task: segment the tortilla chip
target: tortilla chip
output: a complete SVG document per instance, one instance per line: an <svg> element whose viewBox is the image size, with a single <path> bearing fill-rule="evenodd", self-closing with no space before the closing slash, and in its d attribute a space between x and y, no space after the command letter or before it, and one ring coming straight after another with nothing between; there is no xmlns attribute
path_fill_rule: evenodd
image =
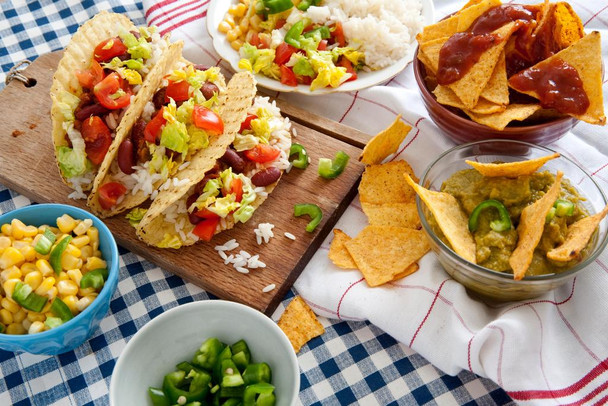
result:
<svg viewBox="0 0 608 406"><path fill-rule="evenodd" d="M404 123L401 119L401 115L398 115L394 122L390 126L379 133L370 140L364 148L359 158L360 161L366 164L379 164L388 156L396 152L399 146L411 129L412 127Z"/></svg>
<svg viewBox="0 0 608 406"><path fill-rule="evenodd" d="M396 161L383 164L367 166L362 176L359 188L360 200L361 202L377 204L394 203L414 202L415 194L414 190L402 182L402 177L404 172L417 179L410 165L405 161Z"/></svg>
<svg viewBox="0 0 608 406"><path fill-rule="evenodd" d="M330 245L328 256L329 258L337 267L345 269L358 269L354 261L345 246L345 243L351 240L351 237L349 236L341 230L337 229L333 229L334 237Z"/></svg>
<svg viewBox="0 0 608 406"><path fill-rule="evenodd" d="M591 216L586 217L574 223L568 227L567 235L565 241L559 246L547 252L547 258L554 261L567 262L577 258L582 250L586 247L588 243L600 222L608 213L608 205L601 212Z"/></svg>
<svg viewBox="0 0 608 406"><path fill-rule="evenodd" d="M509 86L520 92L534 97L539 99L538 93L534 91L523 91L514 86L512 80L518 75L524 75L530 69L541 69L556 59L561 59L576 69L582 81L584 90L589 100L590 104L586 112L581 115L571 115L574 117L591 124L605 125L606 119L604 112L602 88L602 57L600 32L594 31L565 49L529 68L513 76L509 80Z"/></svg>
<svg viewBox="0 0 608 406"><path fill-rule="evenodd" d="M431 212L440 228L450 244L454 252L462 257L469 262L476 263L476 244L471 234L468 229L468 218L461 208L455 197L447 193L428 190L419 185L406 174L404 174L406 181L416 192Z"/></svg>
<svg viewBox="0 0 608 406"><path fill-rule="evenodd" d="M424 231L398 227L384 226L367 226L353 239L345 243L347 249L353 258L358 268L362 273L370 287L378 286L391 281L400 275L404 275L406 271L413 272L409 267L418 260L430 250L430 246Z"/></svg>
<svg viewBox="0 0 608 406"><path fill-rule="evenodd" d="M404 277L412 274L419 270L419 266L418 263L413 263L404 271L403 272L396 275L394 277L390 282L396 281L396 280L404 278Z"/></svg>
<svg viewBox="0 0 608 406"><path fill-rule="evenodd" d="M288 338L292 345L296 353L300 351L301 347L309 341L325 332L324 328L318 320L312 310L300 296L295 296L286 308L279 321L278 325Z"/></svg>
<svg viewBox="0 0 608 406"><path fill-rule="evenodd" d="M517 229L518 235L518 240L516 248L512 253L509 259L509 264L513 270L514 280L521 280L524 276L529 267L533 257L534 251L542 236L547 215L559 195L561 187L562 172L558 171L554 183L546 193L539 199L524 208L521 214Z"/></svg>
<svg viewBox="0 0 608 406"><path fill-rule="evenodd" d="M501 5L501 0L482 0L472 3L470 2L466 4L464 8L459 11L457 15L458 19L457 32L462 32L467 30L475 21L479 17L491 8Z"/></svg>
<svg viewBox="0 0 608 406"><path fill-rule="evenodd" d="M403 203L397 203L375 204L362 202L362 208L368 219L370 225L403 227L416 229L420 228L421 224L417 211L417 207L415 202L413 199L411 202Z"/></svg>
<svg viewBox="0 0 608 406"><path fill-rule="evenodd" d="M416 38L419 44L445 37L449 37L457 32L458 22L458 17L459 16L455 15L440 21L434 24L423 27L423 31L417 34Z"/></svg>
<svg viewBox="0 0 608 406"><path fill-rule="evenodd" d="M566 48L576 42L584 36L584 27L579 16L574 12L570 4L563 2L555 3L554 14L555 22L553 32L555 42L561 49Z"/></svg>
<svg viewBox="0 0 608 406"><path fill-rule="evenodd" d="M419 59L421 53L425 55L421 60L430 71L431 73L436 74L438 70L439 62L439 57L440 51L443 45L449 38L449 36L442 37L432 40L430 40L420 44L419 49Z"/></svg>
<svg viewBox="0 0 608 406"><path fill-rule="evenodd" d="M541 106L537 104L509 104L504 111L490 114L479 114L475 113L470 110L463 110L471 119L477 123L485 125L496 130L502 131L511 121L523 121L530 117L537 111L541 109Z"/></svg>
<svg viewBox="0 0 608 406"><path fill-rule="evenodd" d="M484 99L499 105L505 105L509 104L509 91L506 68L505 50L503 50L494 69L491 77L481 93L480 98Z"/></svg>
<svg viewBox="0 0 608 406"><path fill-rule="evenodd" d="M423 51L423 50L419 48L418 53L418 59L422 62L425 67L427 74L429 74L433 76L433 78L436 73L436 68L434 68L432 62L428 57Z"/></svg>
<svg viewBox="0 0 608 406"><path fill-rule="evenodd" d="M542 157L524 161L511 162L505 163L482 163L468 160L464 161L486 177L499 177L516 178L520 176L524 176L531 175L543 166L547 162L560 156L558 152Z"/></svg>
<svg viewBox="0 0 608 406"><path fill-rule="evenodd" d="M465 106L462 102L450 88L446 86L438 85L433 92L437 100L440 104L452 106L464 110ZM474 108L469 111L479 114L490 114L502 112L506 109L506 105L492 103L481 96Z"/></svg>

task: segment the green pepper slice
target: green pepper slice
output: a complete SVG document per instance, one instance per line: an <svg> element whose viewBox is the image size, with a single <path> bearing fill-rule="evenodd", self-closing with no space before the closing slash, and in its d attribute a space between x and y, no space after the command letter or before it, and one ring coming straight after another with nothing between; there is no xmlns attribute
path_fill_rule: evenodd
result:
<svg viewBox="0 0 608 406"><path fill-rule="evenodd" d="M297 158L291 161L293 166L299 169L306 169L309 164L309 158L307 153L305 149L302 145L297 143L293 143L290 148L289 155L290 158L295 155L297 155Z"/></svg>
<svg viewBox="0 0 608 406"><path fill-rule="evenodd" d="M285 36L284 41L288 44L293 46L299 49L301 48L300 36L301 37L304 29L307 25L306 18L295 23L288 31Z"/></svg>
<svg viewBox="0 0 608 406"><path fill-rule="evenodd" d="M177 403L178 399L182 396L189 402L203 400L209 391L209 384L211 381L211 377L207 372L192 370L188 375L183 371L179 370L165 375L163 383L163 391L168 398L171 404ZM185 378L193 378L188 386Z"/></svg>
<svg viewBox="0 0 608 406"><path fill-rule="evenodd" d="M246 387L244 385L233 387L223 387L222 385L219 394L220 398L226 398L226 397L230 398L234 397L238 398L242 398L245 388Z"/></svg>
<svg viewBox="0 0 608 406"><path fill-rule="evenodd" d="M331 37L329 27L325 26L321 26L319 27L314 29L310 31L305 33L304 36L306 38L314 38L314 39L319 41L322 39L327 39Z"/></svg>
<svg viewBox="0 0 608 406"><path fill-rule="evenodd" d="M276 14L290 9L294 6L291 0L263 0L264 9L263 11L267 14Z"/></svg>
<svg viewBox="0 0 608 406"><path fill-rule="evenodd" d="M61 318L57 317L47 317L44 324L50 329L56 328L57 327L63 324L63 322Z"/></svg>
<svg viewBox="0 0 608 406"><path fill-rule="evenodd" d="M51 228L46 228L43 234L38 241L34 248L36 252L41 253L39 254L45 255L49 253L53 244L56 240L56 235L49 229Z"/></svg>
<svg viewBox="0 0 608 406"><path fill-rule="evenodd" d="M151 399L152 403L153 406L171 406L169 400L165 394L161 389L152 387L149 387L148 392Z"/></svg>
<svg viewBox="0 0 608 406"><path fill-rule="evenodd" d="M260 383L256 384L250 385L246 387L243 396L243 406L271 406L275 404L274 396L268 396L274 393L274 386L270 384L266 383Z"/></svg>
<svg viewBox="0 0 608 406"><path fill-rule="evenodd" d="M49 261L55 273L59 275L62 269L61 262L61 258L63 253L71 241L73 237L68 235L63 239L53 248L51 252Z"/></svg>
<svg viewBox="0 0 608 406"><path fill-rule="evenodd" d="M320 176L326 179L334 179L342 173L346 167L349 161L349 157L346 153L342 151L338 151L335 156L334 160L326 158L320 158L319 163L318 172Z"/></svg>
<svg viewBox="0 0 608 406"><path fill-rule="evenodd" d="M298 4L297 8L302 11L307 11L310 6L317 6L320 4L321 0L303 0Z"/></svg>
<svg viewBox="0 0 608 406"><path fill-rule="evenodd" d="M255 363L249 364L245 370L242 375L244 381L246 385L261 383L271 383L271 368L267 363L263 362L261 363Z"/></svg>
<svg viewBox="0 0 608 406"><path fill-rule="evenodd" d="M100 290L103 286L109 275L108 269L103 268L99 268L88 272L81 277L80 286L82 289L91 287L96 290Z"/></svg>
<svg viewBox="0 0 608 406"><path fill-rule="evenodd" d="M494 208L498 211L499 219L491 221L490 224L491 229L498 232L506 231L511 229L512 225L509 213L506 207L499 201L492 199L484 201L477 205L470 215L468 227L471 232L476 231L479 225L479 215L485 210L489 208Z"/></svg>
<svg viewBox="0 0 608 406"><path fill-rule="evenodd" d="M224 348L224 344L220 342L217 338L209 338L201 345L200 349L196 352L192 362L195 366L198 366L208 371L213 371L214 367L218 360L220 354Z"/></svg>
<svg viewBox="0 0 608 406"><path fill-rule="evenodd" d="M230 346L226 346L220 353L215 364L213 368L213 375L214 381L218 382L221 381L222 373L222 365L221 365L223 360L232 358L232 353L231 348Z"/></svg>
<svg viewBox="0 0 608 406"><path fill-rule="evenodd" d="M303 215L308 215L312 220L307 224L306 229L307 232L313 232L322 220L323 215L322 211L318 205L312 204L298 204L294 206L294 216L299 217Z"/></svg>
<svg viewBox="0 0 608 406"><path fill-rule="evenodd" d="M244 385L244 381L237 367L234 362L230 359L225 359L221 361L221 387L236 387Z"/></svg>
<svg viewBox="0 0 608 406"><path fill-rule="evenodd" d="M559 217L568 217L573 215L574 214L575 206L571 201L561 199L557 199L553 206L555 209L555 214Z"/></svg>
<svg viewBox="0 0 608 406"><path fill-rule="evenodd" d="M67 305L57 296L51 304L50 310L54 315L62 320L62 322L66 322L72 319L73 315L71 311Z"/></svg>
<svg viewBox="0 0 608 406"><path fill-rule="evenodd" d="M34 293L32 288L27 284L19 282L15 285L12 297L13 300L24 308L35 312L39 312L43 309L49 299L45 296L42 296Z"/></svg>

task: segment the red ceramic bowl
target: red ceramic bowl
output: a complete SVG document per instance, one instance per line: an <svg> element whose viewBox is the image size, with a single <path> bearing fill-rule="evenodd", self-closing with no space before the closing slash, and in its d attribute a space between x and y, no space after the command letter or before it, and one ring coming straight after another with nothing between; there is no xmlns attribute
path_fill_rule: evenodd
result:
<svg viewBox="0 0 608 406"><path fill-rule="evenodd" d="M474 122L458 109L438 103L434 95L428 88L424 79L426 75L425 67L417 58L418 48L415 53L413 64L415 77L425 106L431 118L440 129L450 138L459 144L490 139L507 139L527 142L540 145L547 145L561 138L578 123L578 120L570 117L560 118L532 125L526 125L522 122L515 121L509 124L502 132Z"/></svg>

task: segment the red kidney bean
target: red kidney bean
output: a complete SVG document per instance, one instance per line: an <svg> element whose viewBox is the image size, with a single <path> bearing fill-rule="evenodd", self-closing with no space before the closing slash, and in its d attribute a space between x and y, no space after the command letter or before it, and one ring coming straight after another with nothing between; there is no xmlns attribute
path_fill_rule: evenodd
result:
<svg viewBox="0 0 608 406"><path fill-rule="evenodd" d="M142 119L138 119L135 123L132 128L131 133L131 139L133 143L135 148L135 152L136 162L145 162L148 158L148 150L147 146L145 142L145 138L144 131L146 126L146 122Z"/></svg>
<svg viewBox="0 0 608 406"><path fill-rule="evenodd" d="M233 172L238 173L242 173L245 168L245 162L238 153L230 148L228 148L225 153L220 159L223 162L232 168Z"/></svg>
<svg viewBox="0 0 608 406"><path fill-rule="evenodd" d="M140 33L138 31L132 30L129 32L134 35L136 39L139 39L140 37Z"/></svg>
<svg viewBox="0 0 608 406"><path fill-rule="evenodd" d="M160 110L160 109L165 103L166 92L166 88L163 87L157 91L153 97L152 101L154 105L156 110Z"/></svg>
<svg viewBox="0 0 608 406"><path fill-rule="evenodd" d="M196 213L199 209L196 209L192 212L188 212L188 214L189 220L191 224L195 225L202 221L204 219L202 218L197 216ZM188 209L197 199L199 195L199 194L195 192L188 197L186 203L186 208Z"/></svg>
<svg viewBox="0 0 608 406"><path fill-rule="evenodd" d="M128 175L133 173L135 171L132 167L134 166L134 147L133 143L130 138L126 138L120 145L118 149L117 157L118 165L122 172Z"/></svg>
<svg viewBox="0 0 608 406"><path fill-rule="evenodd" d="M213 97L214 93L219 93L219 88L214 84L210 82L205 82L202 87L201 91L204 97L208 100Z"/></svg>
<svg viewBox="0 0 608 406"><path fill-rule="evenodd" d="M195 64L193 65L194 69L203 71L209 69L209 66L201 64Z"/></svg>
<svg viewBox="0 0 608 406"><path fill-rule="evenodd" d="M110 112L111 111L100 104L96 103L97 104L92 104L84 106L80 105L74 112L74 116L76 120L83 121L93 115L102 116Z"/></svg>
<svg viewBox="0 0 608 406"><path fill-rule="evenodd" d="M271 166L253 175L251 179L252 183L256 186L267 186L275 182L280 178L281 174L280 170L275 167Z"/></svg>

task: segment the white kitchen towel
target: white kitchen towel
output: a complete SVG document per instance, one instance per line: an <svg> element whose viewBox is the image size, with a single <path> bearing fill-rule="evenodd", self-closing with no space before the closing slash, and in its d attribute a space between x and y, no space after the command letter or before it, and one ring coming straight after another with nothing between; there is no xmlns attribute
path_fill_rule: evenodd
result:
<svg viewBox="0 0 608 406"><path fill-rule="evenodd" d="M463 287L448 276L431 253L420 260L420 270L412 275L383 287L369 288L359 271L345 271L334 267L327 257L331 234L295 283L296 289L319 315L346 320L368 320L418 352L446 373L457 374L462 368L494 380L516 401L531 404L602 404L608 402L608 252L604 253L578 277L564 286L535 300L499 305L490 305L471 297ZM421 100L410 65L399 75L384 85L357 92L314 97L281 93L280 98L373 135L391 123L398 113L413 128L394 159L407 159L418 175L442 152L454 145L430 120ZM185 40L185 58L198 63L222 66L227 72L231 68L216 55L206 29L206 12L210 0L177 1L173 0L157 1L143 0L148 23L157 25L163 33L172 31L172 38ZM578 163L608 192L608 128L580 123L573 131L549 147ZM608 62L608 6L604 0L570 2L588 30L601 30L604 65ZM336 226L352 236L356 235L367 223L356 197ZM435 1L437 19L457 10L465 2ZM604 81L604 101L608 94L608 89Z"/></svg>

